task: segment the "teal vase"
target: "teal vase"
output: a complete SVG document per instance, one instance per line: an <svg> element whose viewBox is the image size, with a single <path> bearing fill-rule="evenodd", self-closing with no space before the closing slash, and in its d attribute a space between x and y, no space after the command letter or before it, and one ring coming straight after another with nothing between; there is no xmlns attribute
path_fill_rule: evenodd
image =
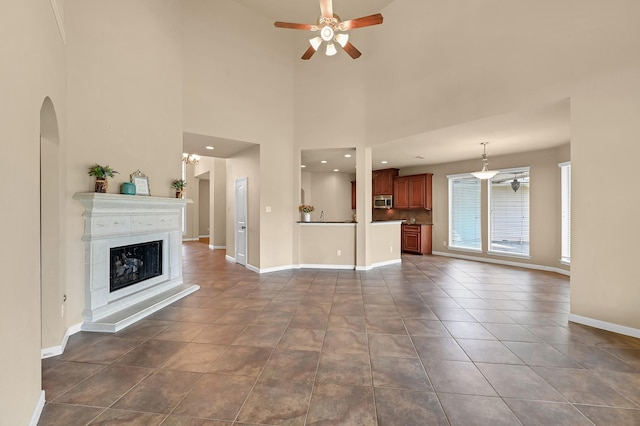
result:
<svg viewBox="0 0 640 426"><path fill-rule="evenodd" d="M130 182L123 182L121 186L121 194L131 195L135 195L136 193L136 189L135 184L134 184Z"/></svg>

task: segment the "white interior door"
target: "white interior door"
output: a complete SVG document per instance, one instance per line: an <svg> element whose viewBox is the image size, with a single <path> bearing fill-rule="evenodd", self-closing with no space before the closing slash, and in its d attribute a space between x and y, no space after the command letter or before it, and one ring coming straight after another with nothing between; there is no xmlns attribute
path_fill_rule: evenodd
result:
<svg viewBox="0 0 640 426"><path fill-rule="evenodd" d="M246 265L247 239L248 234L247 229L247 177L236 179L235 184L235 258L237 263L244 265Z"/></svg>

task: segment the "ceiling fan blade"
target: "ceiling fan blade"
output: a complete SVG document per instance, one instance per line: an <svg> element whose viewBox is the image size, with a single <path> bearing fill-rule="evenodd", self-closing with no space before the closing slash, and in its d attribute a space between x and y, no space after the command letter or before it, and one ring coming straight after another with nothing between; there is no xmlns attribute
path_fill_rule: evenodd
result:
<svg viewBox="0 0 640 426"><path fill-rule="evenodd" d="M301 59L305 60L309 60L314 54L317 51L311 46L309 46L309 47L302 56Z"/></svg>
<svg viewBox="0 0 640 426"><path fill-rule="evenodd" d="M320 5L321 13L322 17L327 18L332 18L334 17L332 4L332 0L320 0Z"/></svg>
<svg viewBox="0 0 640 426"><path fill-rule="evenodd" d="M345 30L349 30L368 26L380 24L383 22L383 17L381 13L375 14L342 22L341 26L344 24Z"/></svg>
<svg viewBox="0 0 640 426"><path fill-rule="evenodd" d="M312 30L313 25L309 24L303 24L286 22L276 21L274 24L275 27L280 28L292 29L307 30Z"/></svg>
<svg viewBox="0 0 640 426"><path fill-rule="evenodd" d="M344 51L348 54L354 59L360 58L361 54L361 53L351 42L347 42L343 48Z"/></svg>

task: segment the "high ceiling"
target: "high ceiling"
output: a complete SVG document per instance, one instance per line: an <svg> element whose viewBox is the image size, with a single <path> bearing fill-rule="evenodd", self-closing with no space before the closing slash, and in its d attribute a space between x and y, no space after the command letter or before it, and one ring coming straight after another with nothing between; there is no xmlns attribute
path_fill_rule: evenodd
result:
<svg viewBox="0 0 640 426"><path fill-rule="evenodd" d="M398 168L436 164L480 158L482 151L481 142L489 142L487 152L490 157L549 148L568 143L570 139L569 99L560 102L540 106L532 110L515 112L482 119L386 142L373 148L373 169L393 167ZM304 23L313 23L319 17L320 11L318 0L234 0L238 3L273 20ZM226 158L253 145L247 143L185 133L184 140L184 152ZM332 171L335 167L345 172L355 172L355 156L348 158L343 157L350 149L337 149L304 151L302 161L308 171ZM379 12L385 13L384 8L394 0L333 0L334 12L344 19L351 19ZM217 147L213 152L204 150L205 144ZM322 159L328 160L328 164L319 164Z"/></svg>
<svg viewBox="0 0 640 426"><path fill-rule="evenodd" d="M256 11L274 20L290 22L305 23L311 24L315 22L320 15L319 0L236 0L236 2ZM342 20L352 19L380 12L385 7L394 1L392 0L334 0L333 5L334 13L340 16Z"/></svg>

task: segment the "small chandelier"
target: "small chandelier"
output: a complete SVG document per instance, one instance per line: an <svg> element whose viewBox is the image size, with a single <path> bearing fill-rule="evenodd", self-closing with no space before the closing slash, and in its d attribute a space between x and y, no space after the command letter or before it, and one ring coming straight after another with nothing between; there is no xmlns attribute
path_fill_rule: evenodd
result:
<svg viewBox="0 0 640 426"><path fill-rule="evenodd" d="M200 156L195 154L192 154L184 153L183 152L182 161L188 165L195 165L199 164Z"/></svg>
<svg viewBox="0 0 640 426"><path fill-rule="evenodd" d="M514 192L518 192L517 191L520 187L520 183L517 179L517 175L516 173L513 181L512 181L510 185Z"/></svg>
<svg viewBox="0 0 640 426"><path fill-rule="evenodd" d="M482 142L481 145L483 145L483 152L482 156L483 166L482 170L478 172L472 172L471 174L475 177L482 180L489 179L493 177L499 173L499 171L492 171L488 170L488 161L486 153L486 146L489 142Z"/></svg>

